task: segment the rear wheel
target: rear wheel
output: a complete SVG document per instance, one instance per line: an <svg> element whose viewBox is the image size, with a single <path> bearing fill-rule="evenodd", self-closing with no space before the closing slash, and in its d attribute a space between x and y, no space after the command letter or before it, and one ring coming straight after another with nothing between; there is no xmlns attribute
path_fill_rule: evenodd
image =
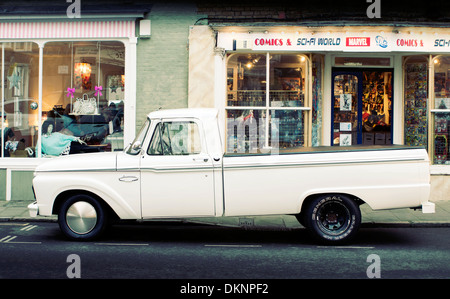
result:
<svg viewBox="0 0 450 299"><path fill-rule="evenodd" d="M323 243L330 244L336 244L348 242L356 235L361 223L361 215L359 206L355 201L348 197L343 195L323 195L312 200L307 207L305 213L305 225L314 238Z"/></svg>
<svg viewBox="0 0 450 299"><path fill-rule="evenodd" d="M107 213L102 204L98 200L91 196L83 194L80 194L69 197L61 206L58 216L58 222L61 230L65 236L72 240L91 240L99 236L104 230L107 224Z"/></svg>

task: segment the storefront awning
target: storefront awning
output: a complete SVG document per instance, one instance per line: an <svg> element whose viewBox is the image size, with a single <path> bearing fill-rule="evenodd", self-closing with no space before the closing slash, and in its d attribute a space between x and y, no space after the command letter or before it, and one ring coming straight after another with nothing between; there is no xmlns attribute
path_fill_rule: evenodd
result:
<svg viewBox="0 0 450 299"><path fill-rule="evenodd" d="M0 39L25 39L68 38L110 38L131 37L135 36L135 21L118 21L77 21L55 22L20 22L16 23L10 22L6 22L0 23Z"/></svg>

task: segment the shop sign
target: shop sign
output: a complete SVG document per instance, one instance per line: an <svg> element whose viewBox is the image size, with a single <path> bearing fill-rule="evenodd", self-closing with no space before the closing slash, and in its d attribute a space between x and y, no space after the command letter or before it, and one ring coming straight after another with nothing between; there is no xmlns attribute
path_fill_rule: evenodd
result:
<svg viewBox="0 0 450 299"><path fill-rule="evenodd" d="M450 39L441 38L440 40L439 38L434 40L434 47L443 48L450 48Z"/></svg>
<svg viewBox="0 0 450 299"><path fill-rule="evenodd" d="M358 33L346 32L311 32L309 33L286 34L280 33L241 33L237 34L225 33L219 33L218 46L230 50L280 51L332 51L355 52L441 52L450 53L450 34L412 33L378 32L362 32Z"/></svg>
<svg viewBox="0 0 450 299"><path fill-rule="evenodd" d="M348 47L352 47L356 46L361 47L369 47L370 45L370 37L347 37L346 40L346 46Z"/></svg>

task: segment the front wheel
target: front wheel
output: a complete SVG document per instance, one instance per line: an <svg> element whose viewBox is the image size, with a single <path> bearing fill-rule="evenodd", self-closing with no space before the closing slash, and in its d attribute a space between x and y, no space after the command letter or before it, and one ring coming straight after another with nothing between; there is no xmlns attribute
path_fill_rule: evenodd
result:
<svg viewBox="0 0 450 299"><path fill-rule="evenodd" d="M102 204L96 199L88 195L82 194L75 195L67 199L62 205L58 215L58 222L61 230L65 236L72 240L91 240L99 236L104 230L107 224L107 214Z"/></svg>
<svg viewBox="0 0 450 299"><path fill-rule="evenodd" d="M338 244L350 241L356 234L361 223L361 213L358 205L355 201L344 195L324 195L316 198L309 203L305 212L305 223L308 230L316 239L323 243L330 244Z"/></svg>

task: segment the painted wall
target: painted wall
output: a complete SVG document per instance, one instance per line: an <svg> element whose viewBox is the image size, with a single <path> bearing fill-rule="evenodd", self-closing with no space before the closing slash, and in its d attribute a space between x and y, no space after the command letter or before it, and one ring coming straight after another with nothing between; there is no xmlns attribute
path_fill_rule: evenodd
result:
<svg viewBox="0 0 450 299"><path fill-rule="evenodd" d="M137 80L136 119L137 129L141 126L149 112L162 108L181 108L188 107L188 84L189 62L189 47L188 40L190 27L202 16L197 15L197 8L193 3L180 1L176 3L157 3L152 6L151 12L147 17L151 22L151 39L139 39L137 47Z"/></svg>

